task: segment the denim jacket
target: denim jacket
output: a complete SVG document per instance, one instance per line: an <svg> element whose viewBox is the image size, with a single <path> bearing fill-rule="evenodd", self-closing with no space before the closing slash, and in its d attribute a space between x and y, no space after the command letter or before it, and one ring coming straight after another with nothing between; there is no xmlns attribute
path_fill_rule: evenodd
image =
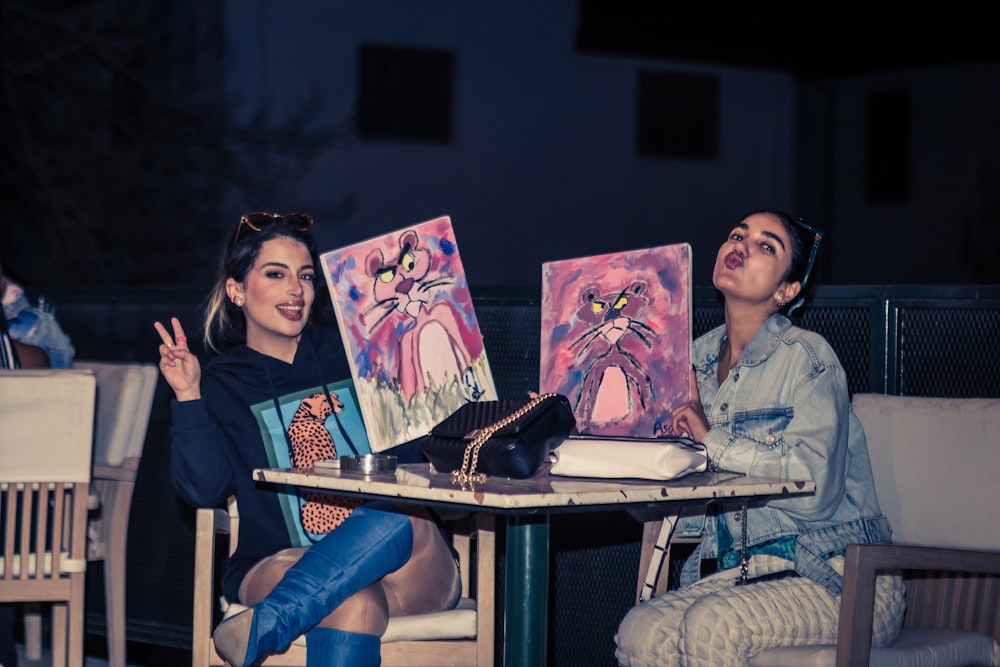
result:
<svg viewBox="0 0 1000 667"><path fill-rule="evenodd" d="M75 349L69 337L63 330L53 315L43 308L31 306L21 287L15 283L8 281L2 304L4 316L7 320L7 325L10 338L24 343L42 348L47 355L52 368L69 368L74 364Z"/></svg>
<svg viewBox="0 0 1000 667"><path fill-rule="evenodd" d="M843 578L826 562L825 557L851 543L889 542L892 532L878 504L864 430L850 407L846 376L834 351L821 335L793 326L788 318L777 313L768 319L743 351L740 359L720 387L717 378L720 345L726 332L721 326L695 340L692 358L701 400L711 428L704 439L713 468L759 476L813 480L817 486L814 494L750 501L747 517L748 546L786 536L796 536L794 570L839 595ZM716 520L702 513L680 517L675 534L687 537L703 536L701 547L692 560L717 556ZM740 501L723 504L725 525L738 544L741 538ZM697 578L697 568L685 568L682 584Z"/></svg>

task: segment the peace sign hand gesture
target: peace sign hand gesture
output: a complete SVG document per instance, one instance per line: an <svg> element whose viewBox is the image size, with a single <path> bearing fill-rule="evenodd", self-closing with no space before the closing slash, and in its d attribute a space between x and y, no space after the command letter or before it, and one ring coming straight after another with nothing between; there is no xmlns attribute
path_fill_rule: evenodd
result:
<svg viewBox="0 0 1000 667"><path fill-rule="evenodd" d="M178 319L173 317L171 323L173 330L173 334L169 333L166 327L158 321L154 322L154 326L162 341L159 347L160 359L159 366L161 373L174 392L178 401L184 401L200 399L200 363L196 356L190 352L184 331Z"/></svg>

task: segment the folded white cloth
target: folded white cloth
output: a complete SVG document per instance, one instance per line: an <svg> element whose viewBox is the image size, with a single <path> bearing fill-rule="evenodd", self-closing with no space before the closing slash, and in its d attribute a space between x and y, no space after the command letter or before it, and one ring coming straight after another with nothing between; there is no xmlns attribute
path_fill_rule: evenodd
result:
<svg viewBox="0 0 1000 667"><path fill-rule="evenodd" d="M670 480L692 472L701 472L707 468L707 455L704 445L687 438L662 438L650 439L578 436L572 436L560 444L551 454L553 462L550 473L554 475L605 478L632 478L658 480Z"/></svg>

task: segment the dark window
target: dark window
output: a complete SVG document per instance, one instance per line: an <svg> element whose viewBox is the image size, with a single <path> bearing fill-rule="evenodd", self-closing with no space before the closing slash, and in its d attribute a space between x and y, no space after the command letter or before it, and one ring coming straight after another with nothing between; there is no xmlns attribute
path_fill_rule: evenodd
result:
<svg viewBox="0 0 1000 667"><path fill-rule="evenodd" d="M360 50L358 107L357 111L359 132L362 138L420 141L448 143L451 138L452 91L453 83L454 57L450 52L363 45Z"/></svg>
<svg viewBox="0 0 1000 667"><path fill-rule="evenodd" d="M638 82L637 150L640 156L700 160L715 160L718 156L719 86L717 76L647 71L640 71Z"/></svg>
<svg viewBox="0 0 1000 667"><path fill-rule="evenodd" d="M868 202L875 203L906 200L910 193L910 143L911 127L910 96L908 90L873 93L868 99L867 114L867 177L866 190Z"/></svg>

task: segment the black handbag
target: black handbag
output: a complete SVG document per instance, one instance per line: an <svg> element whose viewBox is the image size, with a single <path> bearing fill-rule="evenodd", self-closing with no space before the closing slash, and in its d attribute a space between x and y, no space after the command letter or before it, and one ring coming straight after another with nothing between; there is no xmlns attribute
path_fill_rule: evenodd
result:
<svg viewBox="0 0 1000 667"><path fill-rule="evenodd" d="M509 400L483 401L465 404L436 426L419 442L422 452L438 472L451 472L453 482L483 482L488 475L522 479L533 476L547 459L549 453L569 435L576 423L567 397L557 394L545 394L528 400Z"/></svg>

